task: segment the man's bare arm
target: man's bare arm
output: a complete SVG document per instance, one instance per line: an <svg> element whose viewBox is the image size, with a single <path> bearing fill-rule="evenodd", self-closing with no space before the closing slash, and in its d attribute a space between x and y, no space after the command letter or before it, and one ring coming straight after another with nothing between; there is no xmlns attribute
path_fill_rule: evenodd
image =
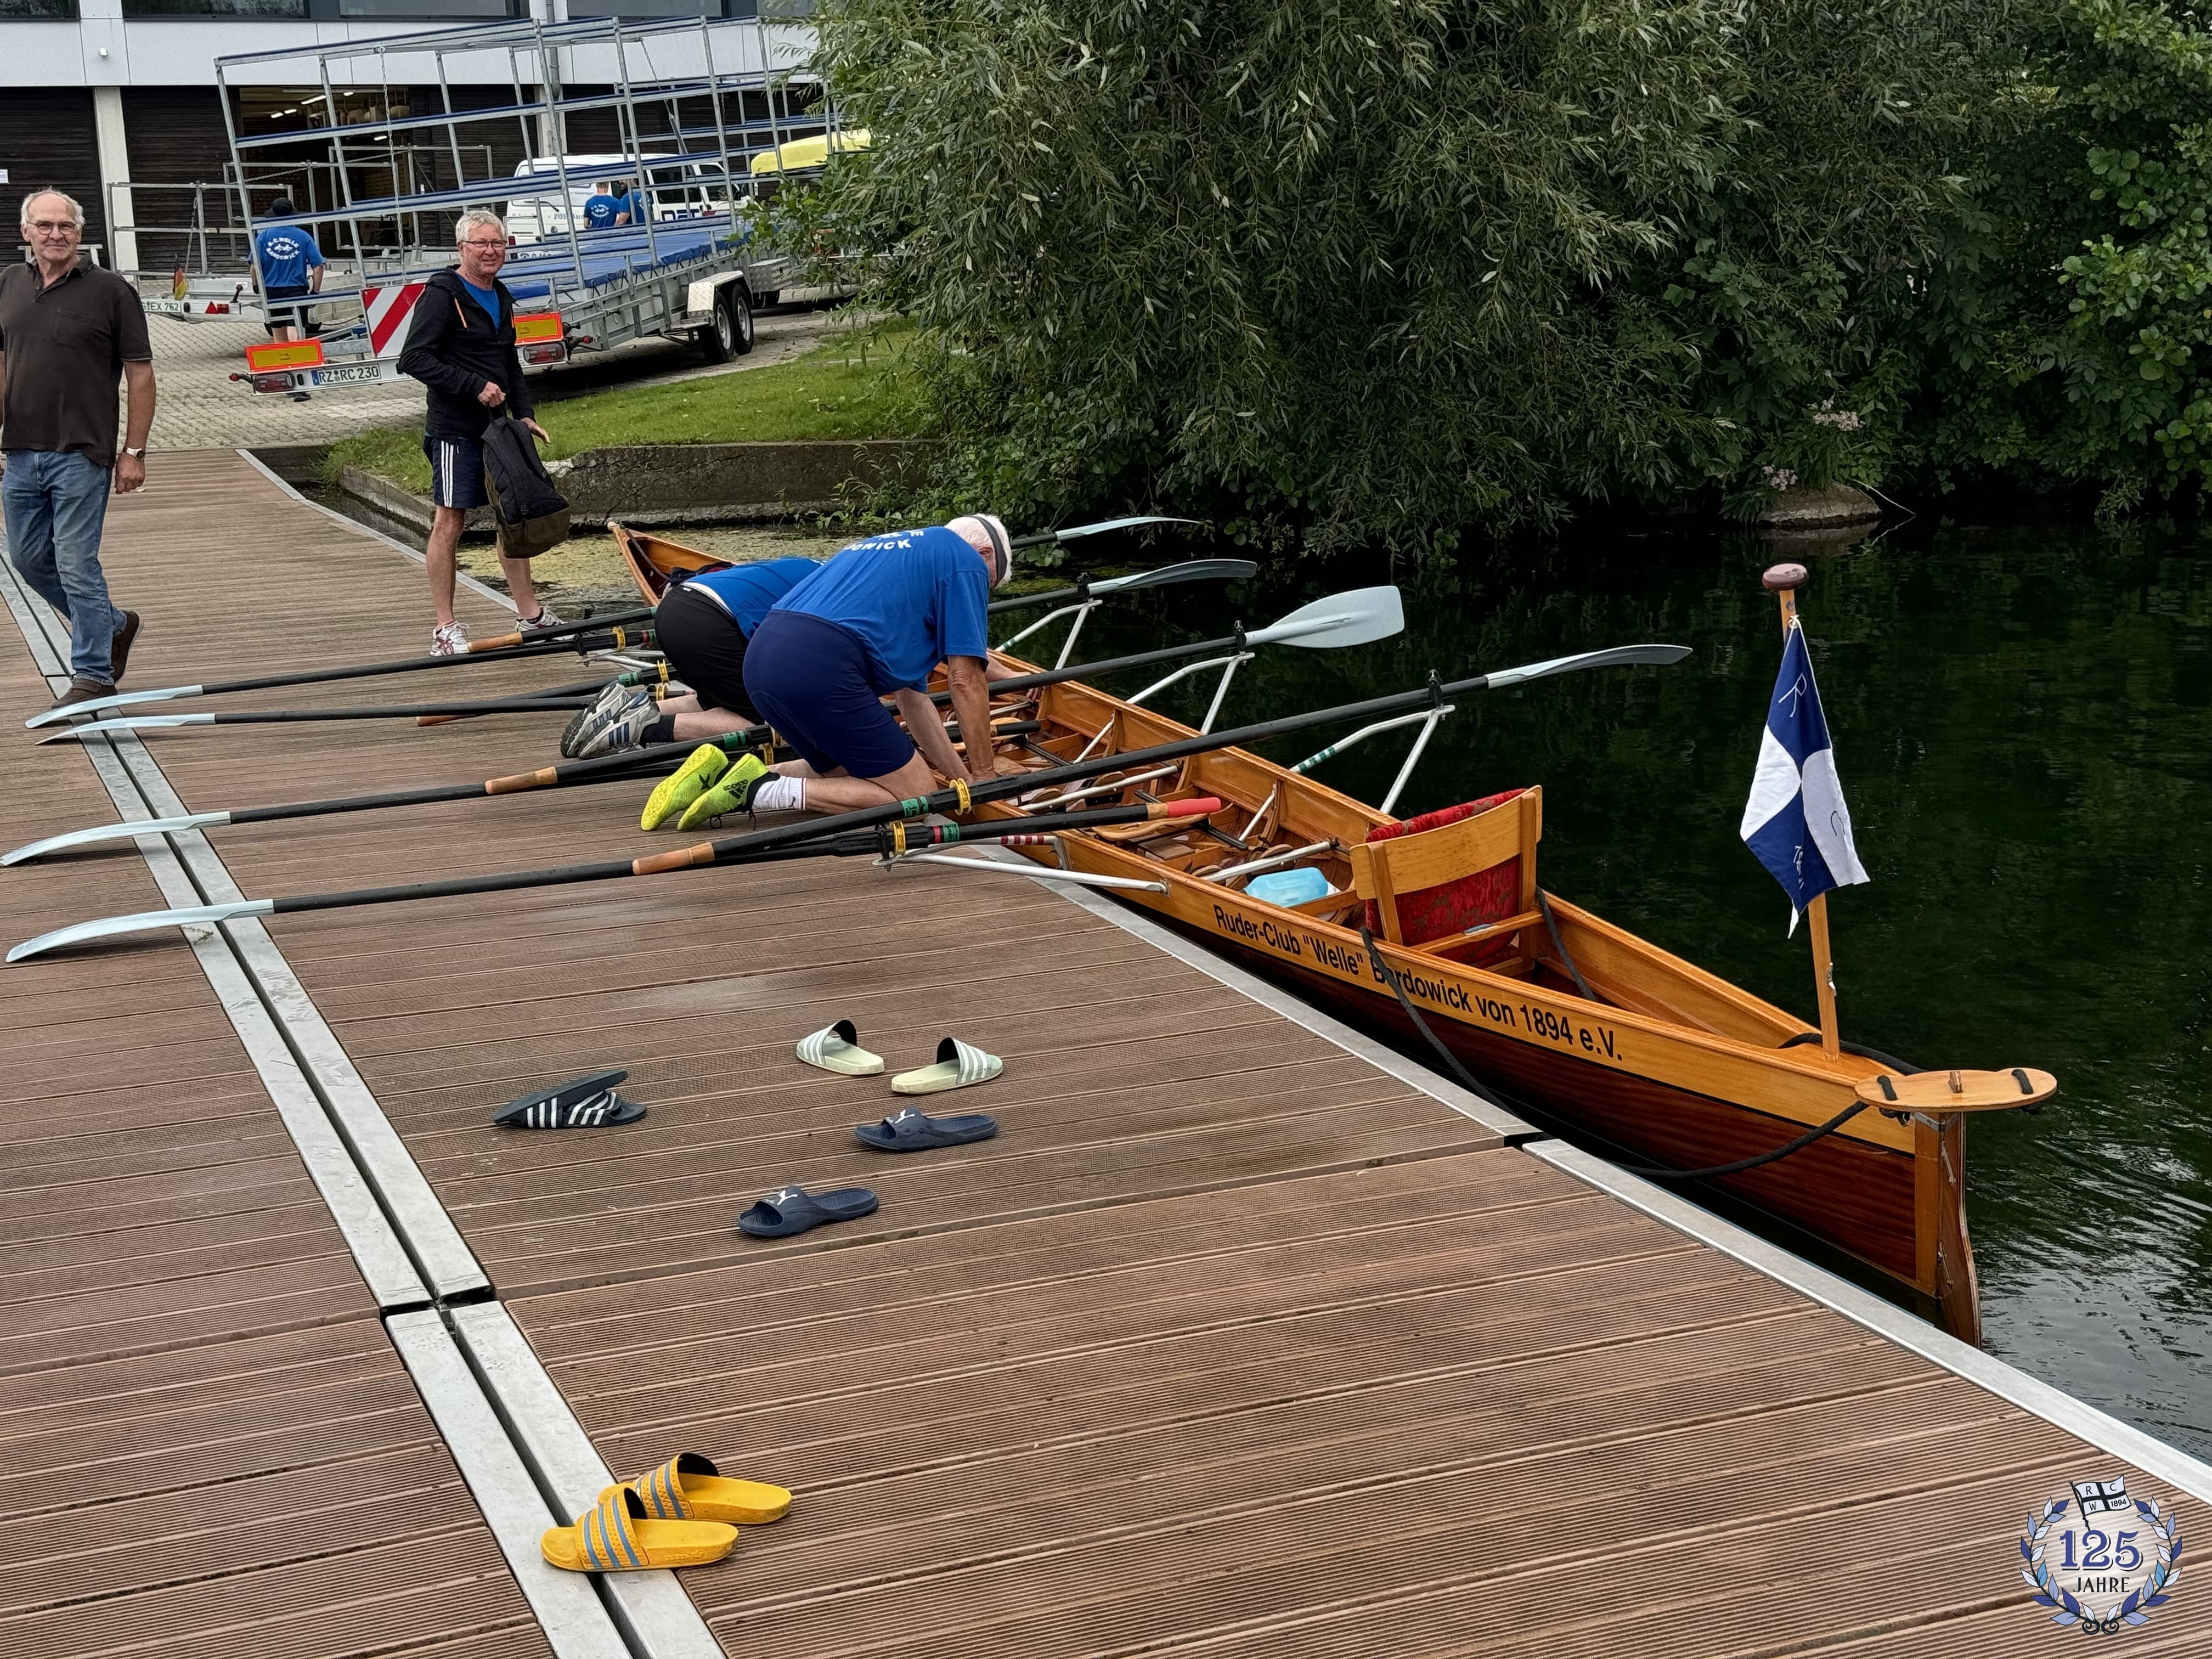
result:
<svg viewBox="0 0 2212 1659"><path fill-rule="evenodd" d="M991 736L989 692L985 659L956 655L947 659L946 671L953 708L961 726L969 757L964 773L972 781L983 781L995 775Z"/></svg>
<svg viewBox="0 0 2212 1659"><path fill-rule="evenodd" d="M953 748L933 701L925 694L902 687L893 694L901 714L922 757L935 771L951 779L966 775L958 755Z"/></svg>
<svg viewBox="0 0 2212 1659"><path fill-rule="evenodd" d="M156 398L155 371L150 362L133 362L124 364L127 403L125 448L143 450L147 444L154 416ZM125 453L117 456L114 475L114 489L117 493L129 493L143 485L145 472L143 459Z"/></svg>

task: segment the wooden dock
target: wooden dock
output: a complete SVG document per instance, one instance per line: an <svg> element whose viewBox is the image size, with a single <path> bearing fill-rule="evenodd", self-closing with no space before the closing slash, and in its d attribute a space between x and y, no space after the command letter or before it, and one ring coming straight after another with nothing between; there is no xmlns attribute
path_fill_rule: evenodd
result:
<svg viewBox="0 0 2212 1659"><path fill-rule="evenodd" d="M1657 1189L1588 1158L1104 900L1017 879L799 863L295 917L118 941L0 972L8 1023L0 1094L1 1462L0 1651L15 1659L418 1656L2014 1656L2059 1644L2019 1574L2022 1522L2073 1480L2118 1476L2194 1514L2212 1471ZM420 569L228 451L155 456L149 489L110 514L108 567L120 599L146 613L134 688L409 653L428 639ZM639 788L621 786L171 836L0 872L9 942L96 914L631 855L671 844L636 830ZM9 847L82 823L490 776L546 763L558 716L451 724L259 726L9 750L0 825ZM543 1566L535 1538L605 1485L687 1449L800 1492L792 1513L712 1568L591 1580ZM1006 1076L962 1101L1002 1123L994 1141L901 1159L866 1152L849 1130L891 1109L884 1080L829 1078L792 1057L796 1038L842 1016L900 1068L951 1032L1006 1057ZM545 1135L492 1130L491 1111L528 1089L614 1065L652 1112L635 1127ZM738 1210L783 1182L875 1187L878 1214L772 1245L736 1233ZM581 678L572 659L225 699L226 708L362 704L399 685L489 695ZM27 714L57 687L58 623L4 572L0 692ZM2199 1651L2212 1636L2212 1593L2183 1583L2124 1652ZM475 631L501 630L492 599L463 595Z"/></svg>

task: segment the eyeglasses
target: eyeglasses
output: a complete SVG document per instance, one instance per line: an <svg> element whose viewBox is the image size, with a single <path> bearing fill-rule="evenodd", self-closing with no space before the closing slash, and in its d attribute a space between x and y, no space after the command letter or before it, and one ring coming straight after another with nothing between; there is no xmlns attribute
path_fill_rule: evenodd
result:
<svg viewBox="0 0 2212 1659"><path fill-rule="evenodd" d="M38 221L28 222L27 228L42 234L79 234L82 228L72 222L55 222Z"/></svg>
<svg viewBox="0 0 2212 1659"><path fill-rule="evenodd" d="M503 250L508 246L505 240L467 239L460 246L481 248L495 248Z"/></svg>

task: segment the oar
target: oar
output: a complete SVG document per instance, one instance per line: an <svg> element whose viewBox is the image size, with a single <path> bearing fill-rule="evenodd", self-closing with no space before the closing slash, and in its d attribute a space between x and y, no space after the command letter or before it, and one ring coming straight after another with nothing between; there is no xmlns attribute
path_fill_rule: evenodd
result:
<svg viewBox="0 0 2212 1659"><path fill-rule="evenodd" d="M0 855L0 867L27 862L56 853L151 835L418 805L640 778L672 771L705 743L734 751L752 749L771 739L771 728L759 725L697 741L658 745L477 781L390 791L321 800L192 813L182 816L97 825L45 838ZM1035 720L994 722L994 738L1032 734L1041 728ZM947 728L949 737L958 742L961 731L957 722Z"/></svg>
<svg viewBox="0 0 2212 1659"><path fill-rule="evenodd" d="M26 726L37 727L105 709L155 702L337 681L494 661L507 662L541 656L622 648L649 641L649 636L634 636L617 628L598 636L546 641L535 640L519 647L490 656L455 655L416 657L374 664L201 684L181 685L112 695L39 713L25 721Z"/></svg>
<svg viewBox="0 0 2212 1659"><path fill-rule="evenodd" d="M1282 643L1306 648L1338 648L1371 642L1396 635L1405 625L1400 591L1388 586L1348 591L1310 602L1263 629L1238 631L1229 636L992 681L989 689L994 695L1224 652L1238 653L1259 645ZM950 693L935 694L943 701Z"/></svg>
<svg viewBox="0 0 2212 1659"><path fill-rule="evenodd" d="M1362 720L1425 703L1581 670L1617 665L1673 664L1691 654L1686 647L1651 644L1615 647L1539 662L1455 682L1185 738L1142 750L1099 755L1079 762L934 793L931 795L752 832L640 858L375 888L265 899L110 917L66 926L19 945L7 954L11 964L66 945L163 927L218 922L240 917L287 914L599 881L731 862L823 836L941 813L966 811L975 802L1000 799L1050 785L1080 782L1109 771L1176 760L1218 749L1256 743L1334 722Z"/></svg>
<svg viewBox="0 0 2212 1659"><path fill-rule="evenodd" d="M1195 525L1201 521L1155 515L1139 515L1036 533L1013 539L1010 546L1018 550L1032 546L1066 542L1117 530L1146 525L1170 523Z"/></svg>
<svg viewBox="0 0 2212 1659"><path fill-rule="evenodd" d="M1309 603L1267 628L1158 650L993 681L994 694L1027 690L1068 680L1277 642L1310 648L1340 648L1389 637L1403 629L1402 602L1395 587L1382 586L1346 592ZM200 726L473 714L574 709L574 702L526 701L524 696L487 702L230 714L125 716L88 722L52 733L40 742L70 741L94 732ZM659 677L656 671L633 671L640 679ZM947 702L950 693L938 693L937 702Z"/></svg>
<svg viewBox="0 0 2212 1659"><path fill-rule="evenodd" d="M112 695L42 712L24 722L33 728L111 708L166 701L368 677L553 653L623 648L652 641L648 632L633 640L624 631L632 625L651 622L654 610L643 609L471 642L467 652L206 684L183 685ZM1215 576L1235 580L1250 575L1255 568L1249 561L1202 561L1090 585L1091 594ZM1197 522L1146 515L1101 522L1018 538L1012 545L1022 547L1073 539L1143 524ZM1072 595L1076 588L998 602L992 610L1035 605Z"/></svg>
<svg viewBox="0 0 2212 1659"><path fill-rule="evenodd" d="M564 696L547 695L476 702L286 710L125 716L88 722L49 733L39 740L40 744L78 740L89 734L111 732L222 726L399 719L419 720L427 716L466 717L507 714L557 712L571 713L591 705L592 695L574 694ZM594 682L589 691L602 690L605 682Z"/></svg>
<svg viewBox="0 0 2212 1659"><path fill-rule="evenodd" d="M1093 581L1085 574L1075 585L1060 589L994 601L988 607L991 612L1031 607L1066 599L1085 599L1118 592L1203 580L1242 580L1255 575L1258 566L1252 561L1231 559L1207 559L1184 562L1115 578Z"/></svg>

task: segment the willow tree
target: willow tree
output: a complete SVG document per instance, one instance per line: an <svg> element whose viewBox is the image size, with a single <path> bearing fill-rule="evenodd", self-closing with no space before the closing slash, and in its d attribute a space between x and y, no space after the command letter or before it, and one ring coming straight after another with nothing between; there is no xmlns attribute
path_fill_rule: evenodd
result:
<svg viewBox="0 0 2212 1659"><path fill-rule="evenodd" d="M832 0L822 20L823 67L873 149L836 174L820 204L841 244L874 251L877 296L920 325L909 356L941 415L959 482L1012 509L1135 489L1187 499L1225 495L1341 532L1422 537L1443 526L1551 520L1588 500L1757 484L1777 470L1877 468L1902 397L1888 353L1911 328L1919 270L1961 196L1961 151L1982 141L2004 64L1991 27L2005 0L1920 0L1879 7L1620 0Z"/></svg>

